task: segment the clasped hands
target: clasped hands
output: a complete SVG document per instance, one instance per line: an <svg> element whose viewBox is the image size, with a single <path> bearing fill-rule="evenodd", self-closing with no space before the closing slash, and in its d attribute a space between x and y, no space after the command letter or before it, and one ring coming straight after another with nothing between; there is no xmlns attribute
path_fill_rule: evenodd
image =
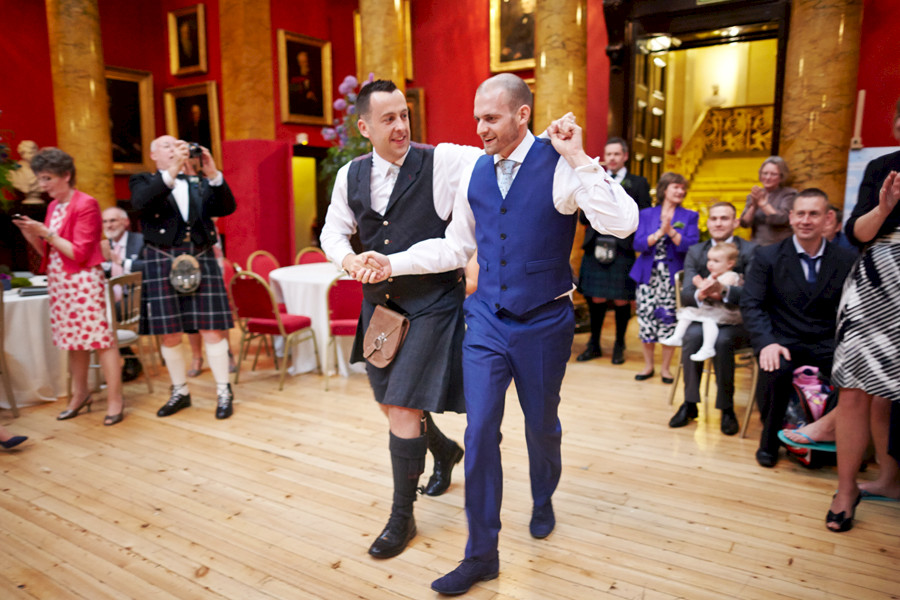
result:
<svg viewBox="0 0 900 600"><path fill-rule="evenodd" d="M373 251L368 251L358 254L348 254L343 260L341 266L348 275L354 279L363 283L377 283L386 280L391 276L392 272L390 261L388 257L380 253Z"/></svg>

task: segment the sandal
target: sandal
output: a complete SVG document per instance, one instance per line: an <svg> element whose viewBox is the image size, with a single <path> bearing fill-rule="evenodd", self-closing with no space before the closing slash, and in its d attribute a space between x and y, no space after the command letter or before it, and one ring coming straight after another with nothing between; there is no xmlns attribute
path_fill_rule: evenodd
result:
<svg viewBox="0 0 900 600"><path fill-rule="evenodd" d="M847 512L846 510L836 514L829 510L826 517L826 526L830 524L837 524L839 528L826 527L833 532L844 532L850 530L853 526L853 519L855 515L855 511L862 498L862 493L859 493L850 512L849 516L845 516ZM834 500L837 494L833 495Z"/></svg>
<svg viewBox="0 0 900 600"><path fill-rule="evenodd" d="M196 377L200 375L203 370L202 365L203 367L203 359L199 357L199 359L192 361L191 369L187 371L187 377ZM196 367L193 365L197 365Z"/></svg>

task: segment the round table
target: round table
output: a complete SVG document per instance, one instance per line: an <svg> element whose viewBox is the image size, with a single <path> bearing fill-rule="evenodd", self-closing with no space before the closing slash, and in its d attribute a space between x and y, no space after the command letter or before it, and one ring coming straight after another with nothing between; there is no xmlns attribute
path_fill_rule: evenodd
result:
<svg viewBox="0 0 900 600"><path fill-rule="evenodd" d="M65 392L66 385L64 376L66 353L53 345L50 327L49 295L20 296L17 289L4 292L3 329L5 354L14 396L19 407L35 404L41 401L54 401ZM0 406L6 408L10 406L2 386L0 386Z"/></svg>
<svg viewBox="0 0 900 600"><path fill-rule="evenodd" d="M329 338L329 318L327 304L327 293L332 281L337 277L348 277L331 262L294 265L272 270L269 275L271 285L278 299L286 304L288 313L308 316L311 320L321 361L324 369L326 361L327 346ZM311 344L304 343L296 346L293 353L293 363L289 371L292 375L312 371L317 367ZM337 338L338 361L337 370L341 375L347 376L351 370L356 372L364 371L364 363L350 366L347 362L352 341L349 337Z"/></svg>

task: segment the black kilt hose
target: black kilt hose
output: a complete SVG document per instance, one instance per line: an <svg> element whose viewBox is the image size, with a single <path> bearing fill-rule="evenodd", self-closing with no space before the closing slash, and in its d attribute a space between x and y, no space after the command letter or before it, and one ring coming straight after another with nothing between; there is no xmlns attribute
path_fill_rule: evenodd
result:
<svg viewBox="0 0 900 600"><path fill-rule="evenodd" d="M192 246L182 246L161 250L148 244L144 249L145 255L143 275L140 335L158 335L182 332L188 330L228 330L234 326L232 313L222 275L212 249L202 252L192 252ZM173 258L185 253L193 253L200 265L201 281L199 288L193 294L181 294L172 287L169 278Z"/></svg>
<svg viewBox="0 0 900 600"><path fill-rule="evenodd" d="M394 360L386 368L378 368L366 363L367 374L376 399L381 404L403 407L437 413L448 411L465 413L465 399L463 394L461 357L465 326L462 304L465 297L465 279L456 271L436 275L402 276L413 281L419 280L428 291L418 289L412 304L403 305L403 298L398 298L396 302L373 292L373 286L364 285L366 292L350 362L364 361L362 350L364 335L377 302L406 316L410 323L406 338Z"/></svg>

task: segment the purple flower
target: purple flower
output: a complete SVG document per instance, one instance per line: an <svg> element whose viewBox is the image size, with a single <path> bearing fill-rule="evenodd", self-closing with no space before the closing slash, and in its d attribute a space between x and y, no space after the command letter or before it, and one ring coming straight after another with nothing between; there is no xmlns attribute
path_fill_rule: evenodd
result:
<svg viewBox="0 0 900 600"><path fill-rule="evenodd" d="M355 114L355 106L353 105L349 105L347 109L347 113L350 114Z"/></svg>
<svg viewBox="0 0 900 600"><path fill-rule="evenodd" d="M338 99L334 101L333 106L335 110L342 111L346 109L348 105L346 101L342 98L338 98Z"/></svg>
<svg viewBox="0 0 900 600"><path fill-rule="evenodd" d="M353 75L348 75L339 86L339 92L343 95L347 95L353 91L358 85L357 79Z"/></svg>
<svg viewBox="0 0 900 600"><path fill-rule="evenodd" d="M337 133L334 128L324 127L321 132L322 136L325 140L333 140L337 137Z"/></svg>

